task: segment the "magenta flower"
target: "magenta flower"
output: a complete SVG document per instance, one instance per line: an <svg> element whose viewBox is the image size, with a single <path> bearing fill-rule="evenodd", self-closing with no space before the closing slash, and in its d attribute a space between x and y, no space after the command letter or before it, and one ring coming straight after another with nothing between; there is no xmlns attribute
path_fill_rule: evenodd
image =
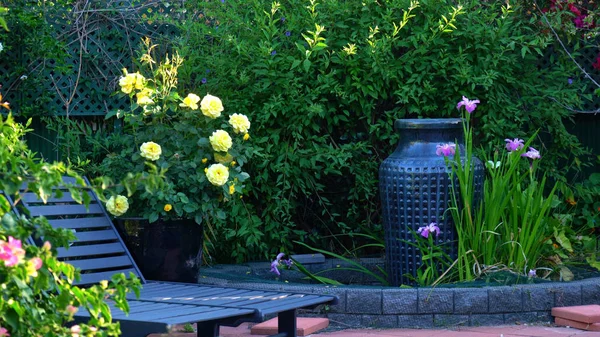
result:
<svg viewBox="0 0 600 337"><path fill-rule="evenodd" d="M8 242L0 240L0 260L4 261L5 267L11 267L16 265L23 261L25 252L22 248L21 241L9 236Z"/></svg>
<svg viewBox="0 0 600 337"><path fill-rule="evenodd" d="M512 152L523 148L524 146L524 141L521 139L516 138L512 140L508 139L505 139L506 145L506 149L510 152Z"/></svg>
<svg viewBox="0 0 600 337"><path fill-rule="evenodd" d="M464 99L457 104L457 109L461 110L460 109L461 106L464 106L468 113L472 113L477 107L477 103L478 104L481 102L478 100L469 100L467 97L463 96L462 95L462 99Z"/></svg>
<svg viewBox="0 0 600 337"><path fill-rule="evenodd" d="M532 147L529 147L529 151L520 155L523 157L526 157L532 159L540 159L541 157L539 151L538 151Z"/></svg>
<svg viewBox="0 0 600 337"><path fill-rule="evenodd" d="M435 222L433 222L428 225L423 227L420 227L417 231L419 234L425 238L429 238L428 237L430 233L434 233L435 235L439 235L440 231L440 229Z"/></svg>
<svg viewBox="0 0 600 337"><path fill-rule="evenodd" d="M456 145L451 143L446 143L448 144L438 145L437 144L436 155L440 156L441 155L445 156L445 157L454 155L455 153L455 151Z"/></svg>
<svg viewBox="0 0 600 337"><path fill-rule="evenodd" d="M0 327L0 337L10 336L10 334L9 334L7 329L3 327Z"/></svg>

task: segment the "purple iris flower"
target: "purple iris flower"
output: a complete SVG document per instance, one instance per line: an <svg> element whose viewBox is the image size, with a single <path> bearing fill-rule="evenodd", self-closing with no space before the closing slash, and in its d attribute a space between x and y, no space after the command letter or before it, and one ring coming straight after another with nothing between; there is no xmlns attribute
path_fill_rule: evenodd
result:
<svg viewBox="0 0 600 337"><path fill-rule="evenodd" d="M285 34L285 36L289 36L287 37L291 36L291 32L290 31L286 31Z"/></svg>
<svg viewBox="0 0 600 337"><path fill-rule="evenodd" d="M276 55L276 51L274 50L270 53L272 56Z"/></svg>
<svg viewBox="0 0 600 337"><path fill-rule="evenodd" d="M436 155L440 156L441 155L445 156L445 157L454 155L455 153L456 144L449 143L448 144L438 145L437 144Z"/></svg>
<svg viewBox="0 0 600 337"><path fill-rule="evenodd" d="M274 273L278 276L280 276L280 273L277 267L279 266L279 262L278 260L274 260L271 264L271 267L270 271Z"/></svg>
<svg viewBox="0 0 600 337"><path fill-rule="evenodd" d="M541 157L539 151L533 148L534 147L529 147L529 151L520 155L523 157L526 157L532 159L540 159Z"/></svg>
<svg viewBox="0 0 600 337"><path fill-rule="evenodd" d="M510 139L505 139L506 145L506 149L510 152L512 152L523 148L524 146L524 141L521 139L516 138L512 140Z"/></svg>
<svg viewBox="0 0 600 337"><path fill-rule="evenodd" d="M207 79L206 78L202 78L201 82L202 84L206 84L207 83Z"/></svg>
<svg viewBox="0 0 600 337"><path fill-rule="evenodd" d="M225 0L221 0L222 3L225 3Z"/></svg>
<svg viewBox="0 0 600 337"><path fill-rule="evenodd" d="M274 273L278 276L280 276L280 272L278 268L278 267L280 264L280 262L285 255L284 253L279 253L276 257L276 258L271 264L271 269L270 271ZM291 260L283 260L283 261L286 265L291 266Z"/></svg>
<svg viewBox="0 0 600 337"><path fill-rule="evenodd" d="M531 269L528 273L528 277L533 278L531 277L535 277L537 276L536 271L537 270Z"/></svg>
<svg viewBox="0 0 600 337"><path fill-rule="evenodd" d="M468 113L472 113L477 107L477 103L478 104L481 102L478 100L469 100L467 97L463 96L461 97L464 99L457 104L457 109L461 110L460 109L461 106L464 106Z"/></svg>
<svg viewBox="0 0 600 337"><path fill-rule="evenodd" d="M421 227L416 231L422 236L425 238L428 238L430 233L432 233L435 235L439 235L440 233L440 229L435 222L433 222L428 225L423 227Z"/></svg>
<svg viewBox="0 0 600 337"><path fill-rule="evenodd" d="M573 79L572 78L568 78L568 84L571 85L573 84Z"/></svg>

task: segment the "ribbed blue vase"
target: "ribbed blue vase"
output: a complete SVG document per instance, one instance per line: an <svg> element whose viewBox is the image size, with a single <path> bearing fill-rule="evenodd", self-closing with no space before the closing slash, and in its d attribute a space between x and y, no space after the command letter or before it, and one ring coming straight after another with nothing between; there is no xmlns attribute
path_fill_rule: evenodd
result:
<svg viewBox="0 0 600 337"><path fill-rule="evenodd" d="M390 285L395 286L414 283L406 275L416 276L417 270L421 264L420 251L406 242L416 242L410 230L414 231L433 222L437 223L441 232L435 239L436 244L444 244L446 251L453 259L457 258L456 232L450 212L445 212L449 208L450 194L450 176L451 168L447 166L443 156L436 155L437 144L455 143L460 147L461 157L464 161L463 134L462 120L458 118L448 118L444 119L396 119L394 126L401 136L396 150L379 167L379 183L385 233L386 268ZM475 190L475 200L480 199L484 176L484 167L477 158L473 158Z"/></svg>

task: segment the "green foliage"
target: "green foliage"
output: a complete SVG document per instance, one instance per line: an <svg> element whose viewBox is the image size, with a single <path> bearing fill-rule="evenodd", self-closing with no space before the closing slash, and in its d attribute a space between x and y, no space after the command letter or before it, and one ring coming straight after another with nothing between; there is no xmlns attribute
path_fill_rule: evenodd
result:
<svg viewBox="0 0 600 337"><path fill-rule="evenodd" d="M496 150L493 157L487 160L488 176L483 186L482 200L476 203L473 163L473 131L469 123L472 115L467 114L464 128L465 136L465 159L460 161L460 148L457 148L453 159L446 161L452 168L451 174L457 178L452 179L450 212L456 228L458 245L457 273L459 281L469 281L480 276L481 272L493 266L501 266L518 273L527 274L529 270L535 270L542 265L544 242L552 230L550 223L551 204L557 185L546 191L546 174L539 180L536 171L538 159L529 160L520 156L530 149L531 139L518 149L511 152L501 148ZM544 153L542 157L546 161Z"/></svg>
<svg viewBox="0 0 600 337"><path fill-rule="evenodd" d="M191 88L202 88L223 98L231 110L251 116L253 124L253 138L259 158L247 167L254 179L249 186L249 203L231 205L232 212L258 215L241 217L219 225L222 233L232 226L262 233L263 245L248 244L247 236L229 235L222 240L223 255L242 260L290 249L292 239L311 240L322 247L340 244L332 239L322 239L325 235L357 231L360 225L371 229L380 222L376 169L398 140L392 129L393 120L405 117L441 117L453 115L456 96L468 91L473 97L485 97L485 112L472 123L477 125L475 139L483 144L493 144L499 139L522 136L540 128L544 137L545 161L549 167L559 159L580 156L583 152L575 139L565 131L562 121L569 114L557 101L570 106L579 105L578 88L566 85L573 66L559 53L547 67L541 67L539 60L553 43L551 35L542 33L537 20L525 14L521 7L507 8L502 1L468 1L458 8L453 1L315 1L286 0L270 4L263 1L187 1L174 24L187 33L174 42L187 63L180 69L181 81ZM567 172L553 171L557 176Z"/></svg>
<svg viewBox="0 0 600 337"><path fill-rule="evenodd" d="M45 218L29 218L25 216L17 216L10 210L16 205L11 205L4 195L0 193L0 252L0 287L2 291L0 303L0 330L5 329L11 336L30 336L37 335L72 336L73 331L65 325L73 320L73 314L78 310L84 310L89 313L90 319L84 324L77 325L81 334L93 333L99 336L120 336L119 323L114 323L106 299L112 300L118 308L127 312L128 308L126 298L127 292L139 292L140 286L139 280L131 274L129 280L122 274L114 276L110 283L106 282L87 288L80 288L71 284L80 278L80 272L71 265L59 261L56 257L58 247L68 247L68 241L74 239L74 235L67 229L53 229ZM49 164L37 159L22 140L27 130L10 116L0 119L0 159L4 164L0 169L0 190L9 195L13 195L16 203L20 198L18 192L24 184L42 200L54 195L55 187L62 184L62 175L68 174L75 178L76 184L67 187L75 199L86 204L90 201L82 197L82 192L85 185L83 179L62 163ZM30 239L47 241L41 248L25 242ZM11 256L17 259L7 264Z"/></svg>
<svg viewBox="0 0 600 337"><path fill-rule="evenodd" d="M441 280L452 280L456 279L457 270L453 269L454 266L452 258L447 254L447 250L444 244L435 244L434 239L435 232L430 232L427 238L422 237L422 235L412 231L414 240L412 242L403 240L404 244L415 247L419 252L421 260L421 264L416 271L416 277L409 273L404 275L420 286L434 286L441 283L446 283Z"/></svg>
<svg viewBox="0 0 600 337"><path fill-rule="evenodd" d="M229 217L221 205L242 197L249 175L241 170L252 154L247 133L250 123L239 126L235 121L236 116L230 115L228 123L219 117L223 108L218 98L208 95L201 99L193 93L183 97L177 92L178 80L178 69L184 61L176 54L168 57L157 63L153 51L154 47L149 40L145 40L146 51L140 57L141 69L136 73L126 71L120 81L121 91L131 99L130 111L118 111L113 114L123 121L122 129L103 141L93 136L87 142L96 145L94 151L99 151L103 159L97 169L104 174L120 181L127 172L144 172L149 167L161 172L166 178L160 191L146 189L135 195L126 216L143 216L152 223L159 219L193 219L199 224L204 223L209 234L214 234L211 224L212 219L223 220ZM219 181L210 180L218 166L226 173ZM143 147L152 143L159 149L155 153ZM246 235L242 228L238 228L238 235ZM106 119L112 118L112 114L107 114Z"/></svg>

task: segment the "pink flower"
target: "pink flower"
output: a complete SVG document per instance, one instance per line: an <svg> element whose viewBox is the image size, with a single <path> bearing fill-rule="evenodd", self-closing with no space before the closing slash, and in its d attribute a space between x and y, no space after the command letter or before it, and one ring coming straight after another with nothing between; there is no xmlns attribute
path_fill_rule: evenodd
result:
<svg viewBox="0 0 600 337"><path fill-rule="evenodd" d="M505 138L506 145L506 149L510 152L512 152L523 148L524 146L524 141L521 139L515 138L514 140L506 139Z"/></svg>
<svg viewBox="0 0 600 337"><path fill-rule="evenodd" d="M9 334L7 329L3 327L0 327L0 337L10 336L10 334Z"/></svg>
<svg viewBox="0 0 600 337"><path fill-rule="evenodd" d="M42 261L39 257L35 257L30 260L32 264L35 269L36 270L38 270L42 267L43 263Z"/></svg>
<svg viewBox="0 0 600 337"><path fill-rule="evenodd" d="M532 147L529 147L529 151L520 155L523 157L527 157L531 159L540 159L541 157L539 151L538 151Z"/></svg>
<svg viewBox="0 0 600 337"><path fill-rule="evenodd" d="M592 65L593 68L597 70L599 70L600 68L600 54L599 54L596 59L594 63Z"/></svg>
<svg viewBox="0 0 600 337"><path fill-rule="evenodd" d="M42 250L50 251L52 246L50 242L49 241L45 241L42 247L44 249Z"/></svg>
<svg viewBox="0 0 600 337"><path fill-rule="evenodd" d="M73 325L70 330L71 332L72 337L79 337L80 332L81 334L81 329L79 325Z"/></svg>
<svg viewBox="0 0 600 337"><path fill-rule="evenodd" d="M76 312L77 314L78 308L72 305L68 305L66 308L66 310L70 315L74 315Z"/></svg>
<svg viewBox="0 0 600 337"><path fill-rule="evenodd" d="M22 248L21 241L9 236L8 242L0 240L0 260L4 261L5 266L10 267L14 266L22 262L24 258L25 252Z"/></svg>
<svg viewBox="0 0 600 337"><path fill-rule="evenodd" d="M460 109L461 106L464 106L468 113L472 113L477 107L477 103L478 104L481 102L478 100L470 100L464 96L462 96L462 101L460 101L457 105L457 109L461 110Z"/></svg>
<svg viewBox="0 0 600 337"><path fill-rule="evenodd" d="M441 155L445 156L445 157L454 155L455 153L455 151L456 145L451 143L447 143L449 144L437 145L436 150L436 155L440 156Z"/></svg>

